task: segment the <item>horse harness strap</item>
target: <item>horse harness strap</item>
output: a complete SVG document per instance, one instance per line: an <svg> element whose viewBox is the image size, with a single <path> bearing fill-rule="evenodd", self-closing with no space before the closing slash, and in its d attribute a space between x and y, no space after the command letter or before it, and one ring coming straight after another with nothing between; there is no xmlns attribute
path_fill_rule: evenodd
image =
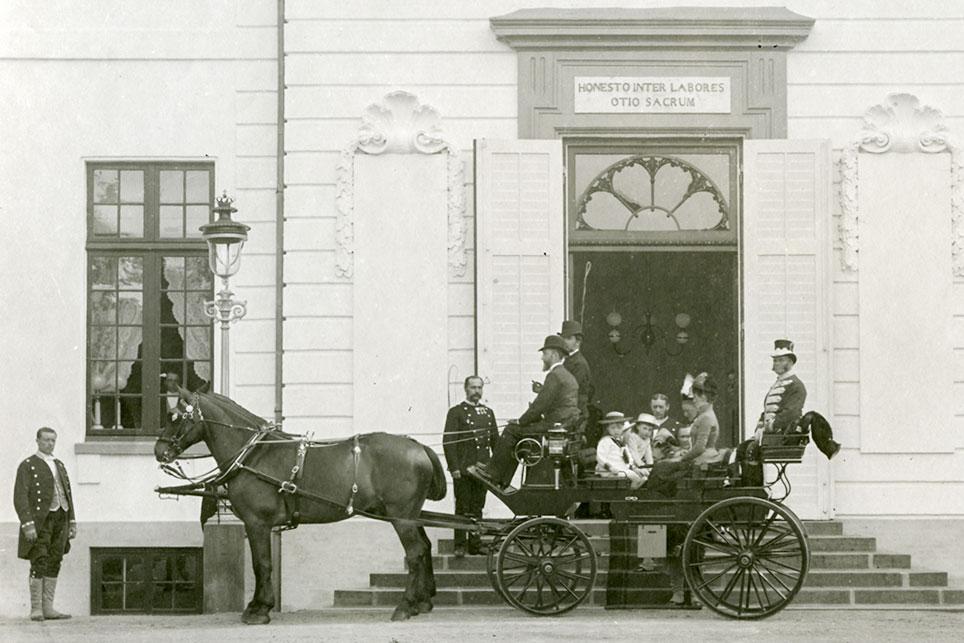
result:
<svg viewBox="0 0 964 643"><path fill-rule="evenodd" d="M343 504L321 495L299 488L303 474L305 457L310 444L307 437L300 439L295 462L287 480L282 480L239 462L236 468L243 469L265 481L278 486L278 493L282 495L285 505L287 520L283 530L294 529L300 525L300 496L336 507L342 507L349 516L356 514L379 520L392 520L389 518L354 508L354 501L359 489L358 482L358 469L361 451L359 436L355 435L352 439L353 480L347 505Z"/></svg>
<svg viewBox="0 0 964 643"><path fill-rule="evenodd" d="M289 479L281 482L278 493L282 494L288 517L285 529L295 529L300 523L300 498L298 492L298 487L303 476L304 464L308 446L308 437L303 437L299 442L296 457L296 461L290 472Z"/></svg>

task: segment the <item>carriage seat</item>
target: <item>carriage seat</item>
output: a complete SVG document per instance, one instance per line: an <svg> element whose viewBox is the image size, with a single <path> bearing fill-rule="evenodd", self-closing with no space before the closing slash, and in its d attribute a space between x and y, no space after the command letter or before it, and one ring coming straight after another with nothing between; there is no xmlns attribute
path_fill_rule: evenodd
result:
<svg viewBox="0 0 964 643"><path fill-rule="evenodd" d="M587 487L591 489L603 489L624 488L629 489L631 485L631 481L625 477L598 474L595 470L596 462L596 452L595 448L581 448L576 455L581 473L577 479L577 486Z"/></svg>
<svg viewBox="0 0 964 643"><path fill-rule="evenodd" d="M810 439L808 433L762 433L760 448L760 460L765 463L800 463Z"/></svg>

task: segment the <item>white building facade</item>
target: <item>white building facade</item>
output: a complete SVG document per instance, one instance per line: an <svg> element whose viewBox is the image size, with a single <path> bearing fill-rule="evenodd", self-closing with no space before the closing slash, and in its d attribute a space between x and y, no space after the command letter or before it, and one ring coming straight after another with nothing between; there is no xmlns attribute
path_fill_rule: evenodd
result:
<svg viewBox="0 0 964 643"><path fill-rule="evenodd" d="M683 373L709 369L724 385L718 412L728 445L751 433L772 377L768 353L777 337L794 339L808 404L830 418L843 451L829 464L814 448L792 473L791 507L808 519L837 518L963 580L964 557L946 547L964 524L964 227L959 137L964 127L959 33L964 10L949 3L849 2L700 2L697 10L665 2L525 1L461 2L173 2L160 9L104 0L93 4L8 2L0 28L0 209L9 234L3 257L3 408L9 445L0 458L0 485L12 489L17 463L34 449L34 430L47 424L60 433L56 452L72 476L80 534L63 570L64 608L107 612L135 568L173 566L151 599L193 606L202 538L195 500L159 500L153 488L169 482L154 462L153 445L164 403L159 375L174 371L189 387L216 381L221 348L200 308L213 289L197 229L222 190L236 198L237 218L252 227L233 289L247 302L247 316L231 329L231 396L254 413L322 439L379 430L410 434L437 446L446 408L460 399L462 378L478 371L499 418L518 417L539 374L538 343L568 318L582 319L601 410L639 411L652 392L667 392L674 404ZM333 589L362 577L376 562L402 557L389 528L358 519L334 526L304 527L283 536L282 607L327 607ZM10 503L1 509L4 578L26 577L28 564L15 558L18 519ZM26 608L26 588L6 582L0 613L19 616Z"/></svg>

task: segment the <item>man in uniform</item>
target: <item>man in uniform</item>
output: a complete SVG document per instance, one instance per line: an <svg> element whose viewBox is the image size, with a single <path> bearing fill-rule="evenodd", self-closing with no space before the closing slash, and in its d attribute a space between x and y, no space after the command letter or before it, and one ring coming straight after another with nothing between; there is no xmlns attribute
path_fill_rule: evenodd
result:
<svg viewBox="0 0 964 643"><path fill-rule="evenodd" d="M465 378L464 385L466 400L448 410L443 437L444 455L452 478L455 498L455 513L474 518L481 518L485 500L486 488L480 481L468 474L467 469L477 462L489 462L490 449L494 447L498 437L497 423L492 409L479 403L483 392L483 381L479 376L473 375ZM463 557L466 552L466 539L468 552L474 556L482 552L479 534L462 530L454 530L455 557Z"/></svg>
<svg viewBox="0 0 964 643"><path fill-rule="evenodd" d="M469 471L480 475L483 479L507 492L511 492L509 486L518 464L514 455L515 444L525 435L544 435L555 423L569 429L575 428L579 419L578 396L578 385L572 374L562 364L569 351L563 339L558 334L546 337L541 350L543 370L547 372L545 380L536 397L516 423L510 422L495 445L490 464L478 463Z"/></svg>
<svg viewBox="0 0 964 643"><path fill-rule="evenodd" d="M804 384L792 370L798 360L794 352L794 344L788 339L779 339L774 341L774 350L771 354L773 372L778 376L767 392L764 402L764 409L758 421L754 437L740 444L731 457L731 465L737 462L745 463L742 483L755 486L763 485L762 466L759 460L759 446L764 433L787 433L795 430L802 415L807 393ZM841 446L832 439L832 434L826 435L814 434L815 442L830 460Z"/></svg>
<svg viewBox="0 0 964 643"><path fill-rule="evenodd" d="M63 556L70 548L69 540L77 536L73 502L69 480L63 463L52 455L57 436L53 428L41 427L36 434L38 452L24 460L18 467L14 491L14 504L21 524L17 556L31 561L29 580L31 607L30 619L38 621L70 618L70 615L57 612L53 607L56 586Z"/></svg>

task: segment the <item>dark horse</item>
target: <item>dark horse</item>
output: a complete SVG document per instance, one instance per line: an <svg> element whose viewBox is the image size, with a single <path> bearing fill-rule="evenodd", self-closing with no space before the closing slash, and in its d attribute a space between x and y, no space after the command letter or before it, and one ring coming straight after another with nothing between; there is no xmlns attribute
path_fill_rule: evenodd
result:
<svg viewBox="0 0 964 643"><path fill-rule="evenodd" d="M222 395L190 392L180 387L179 412L173 413L155 446L155 458L162 463L172 462L187 447L202 440L219 465L233 512L243 521L250 546L256 583L254 595L241 617L246 624L268 624L274 601L271 577L270 533L273 527L287 525L292 518L290 504L296 495L301 523L329 523L347 519L356 513L383 518L392 523L403 545L408 571L408 584L402 600L393 613L392 620L402 620L432 609L432 598L436 592L429 539L417 519L426 499L441 500L447 491L444 470L433 450L407 437L381 433L365 434L341 442L309 443L299 437L266 426L263 420ZM299 447L303 448L304 458L296 493L279 493L279 489L293 477L292 469L298 460Z"/></svg>

